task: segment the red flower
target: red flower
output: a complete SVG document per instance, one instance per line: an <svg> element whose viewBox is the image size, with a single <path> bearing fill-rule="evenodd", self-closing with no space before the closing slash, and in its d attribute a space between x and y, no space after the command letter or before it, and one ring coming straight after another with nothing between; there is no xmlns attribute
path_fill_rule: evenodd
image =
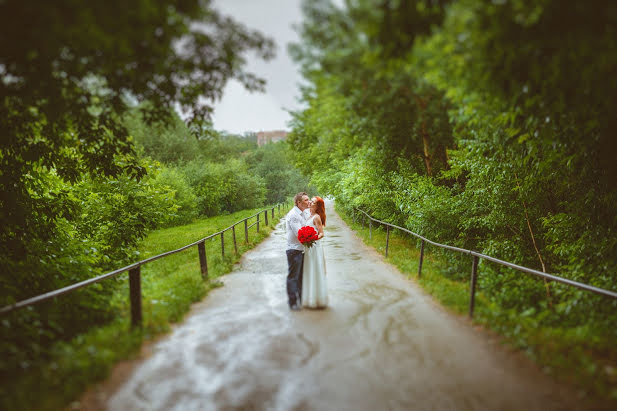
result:
<svg viewBox="0 0 617 411"><path fill-rule="evenodd" d="M310 248L318 238L318 234L314 228L310 226L303 226L298 232L298 240L304 245Z"/></svg>

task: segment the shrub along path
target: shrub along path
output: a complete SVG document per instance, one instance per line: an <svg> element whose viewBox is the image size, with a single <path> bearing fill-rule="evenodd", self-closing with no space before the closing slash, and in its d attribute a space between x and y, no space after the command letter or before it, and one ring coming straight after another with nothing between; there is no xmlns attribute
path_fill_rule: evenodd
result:
<svg viewBox="0 0 617 411"><path fill-rule="evenodd" d="M231 409L315 410L332 409L373 410L377 409L534 410L586 409L567 388L558 385L521 354L508 351L482 331L475 328L466 320L444 310L373 250L365 246L334 212L332 204L328 204L328 218L324 243L327 263L330 304L328 309L293 312L287 308L285 288L286 265L284 227L280 224L270 237L252 251L247 252L234 272L223 277L224 287L212 291L205 300L193 306L191 314L173 332L150 347L150 354L118 383L117 379L98 389L98 406L114 410Z"/></svg>

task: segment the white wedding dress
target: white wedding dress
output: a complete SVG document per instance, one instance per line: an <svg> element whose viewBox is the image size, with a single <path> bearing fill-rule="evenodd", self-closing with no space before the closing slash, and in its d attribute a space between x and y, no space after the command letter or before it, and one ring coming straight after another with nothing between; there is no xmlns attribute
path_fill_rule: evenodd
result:
<svg viewBox="0 0 617 411"><path fill-rule="evenodd" d="M306 308L325 308L328 302L325 260L322 243L322 239L313 242L313 246L305 248L303 267L302 293L301 300L302 306ZM314 224L314 216L307 221L306 225L317 229Z"/></svg>

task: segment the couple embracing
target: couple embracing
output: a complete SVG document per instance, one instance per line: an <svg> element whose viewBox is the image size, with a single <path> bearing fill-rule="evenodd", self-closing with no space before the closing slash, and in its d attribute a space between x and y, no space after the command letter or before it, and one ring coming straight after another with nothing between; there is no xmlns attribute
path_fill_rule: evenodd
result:
<svg viewBox="0 0 617 411"><path fill-rule="evenodd" d="M303 307L308 308L325 308L327 304L327 291L325 259L321 240L324 236L324 228L326 219L324 199L316 196L310 199L307 193L301 192L294 197L295 205L286 217L287 250L286 250L288 265L287 288L289 306L291 310L299 310ZM298 233L302 227L307 226L314 228L318 235L312 246L303 245L298 238Z"/></svg>

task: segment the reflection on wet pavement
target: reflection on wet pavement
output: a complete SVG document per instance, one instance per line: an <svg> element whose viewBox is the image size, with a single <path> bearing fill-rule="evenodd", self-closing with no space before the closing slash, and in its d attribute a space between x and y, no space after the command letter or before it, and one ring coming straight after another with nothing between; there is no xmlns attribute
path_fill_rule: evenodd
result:
<svg viewBox="0 0 617 411"><path fill-rule="evenodd" d="M558 387L528 363L493 346L463 322L447 314L373 251L366 248L333 211L328 202L328 224L324 243L327 265L330 306L324 310L288 311L285 289L286 270L284 226L280 225L272 236L246 255L233 273L223 277L224 287L215 290L202 302L195 306L185 322L155 346L153 355L142 363L107 403L110 410L262 410L522 410L572 409L572 404Z"/></svg>

